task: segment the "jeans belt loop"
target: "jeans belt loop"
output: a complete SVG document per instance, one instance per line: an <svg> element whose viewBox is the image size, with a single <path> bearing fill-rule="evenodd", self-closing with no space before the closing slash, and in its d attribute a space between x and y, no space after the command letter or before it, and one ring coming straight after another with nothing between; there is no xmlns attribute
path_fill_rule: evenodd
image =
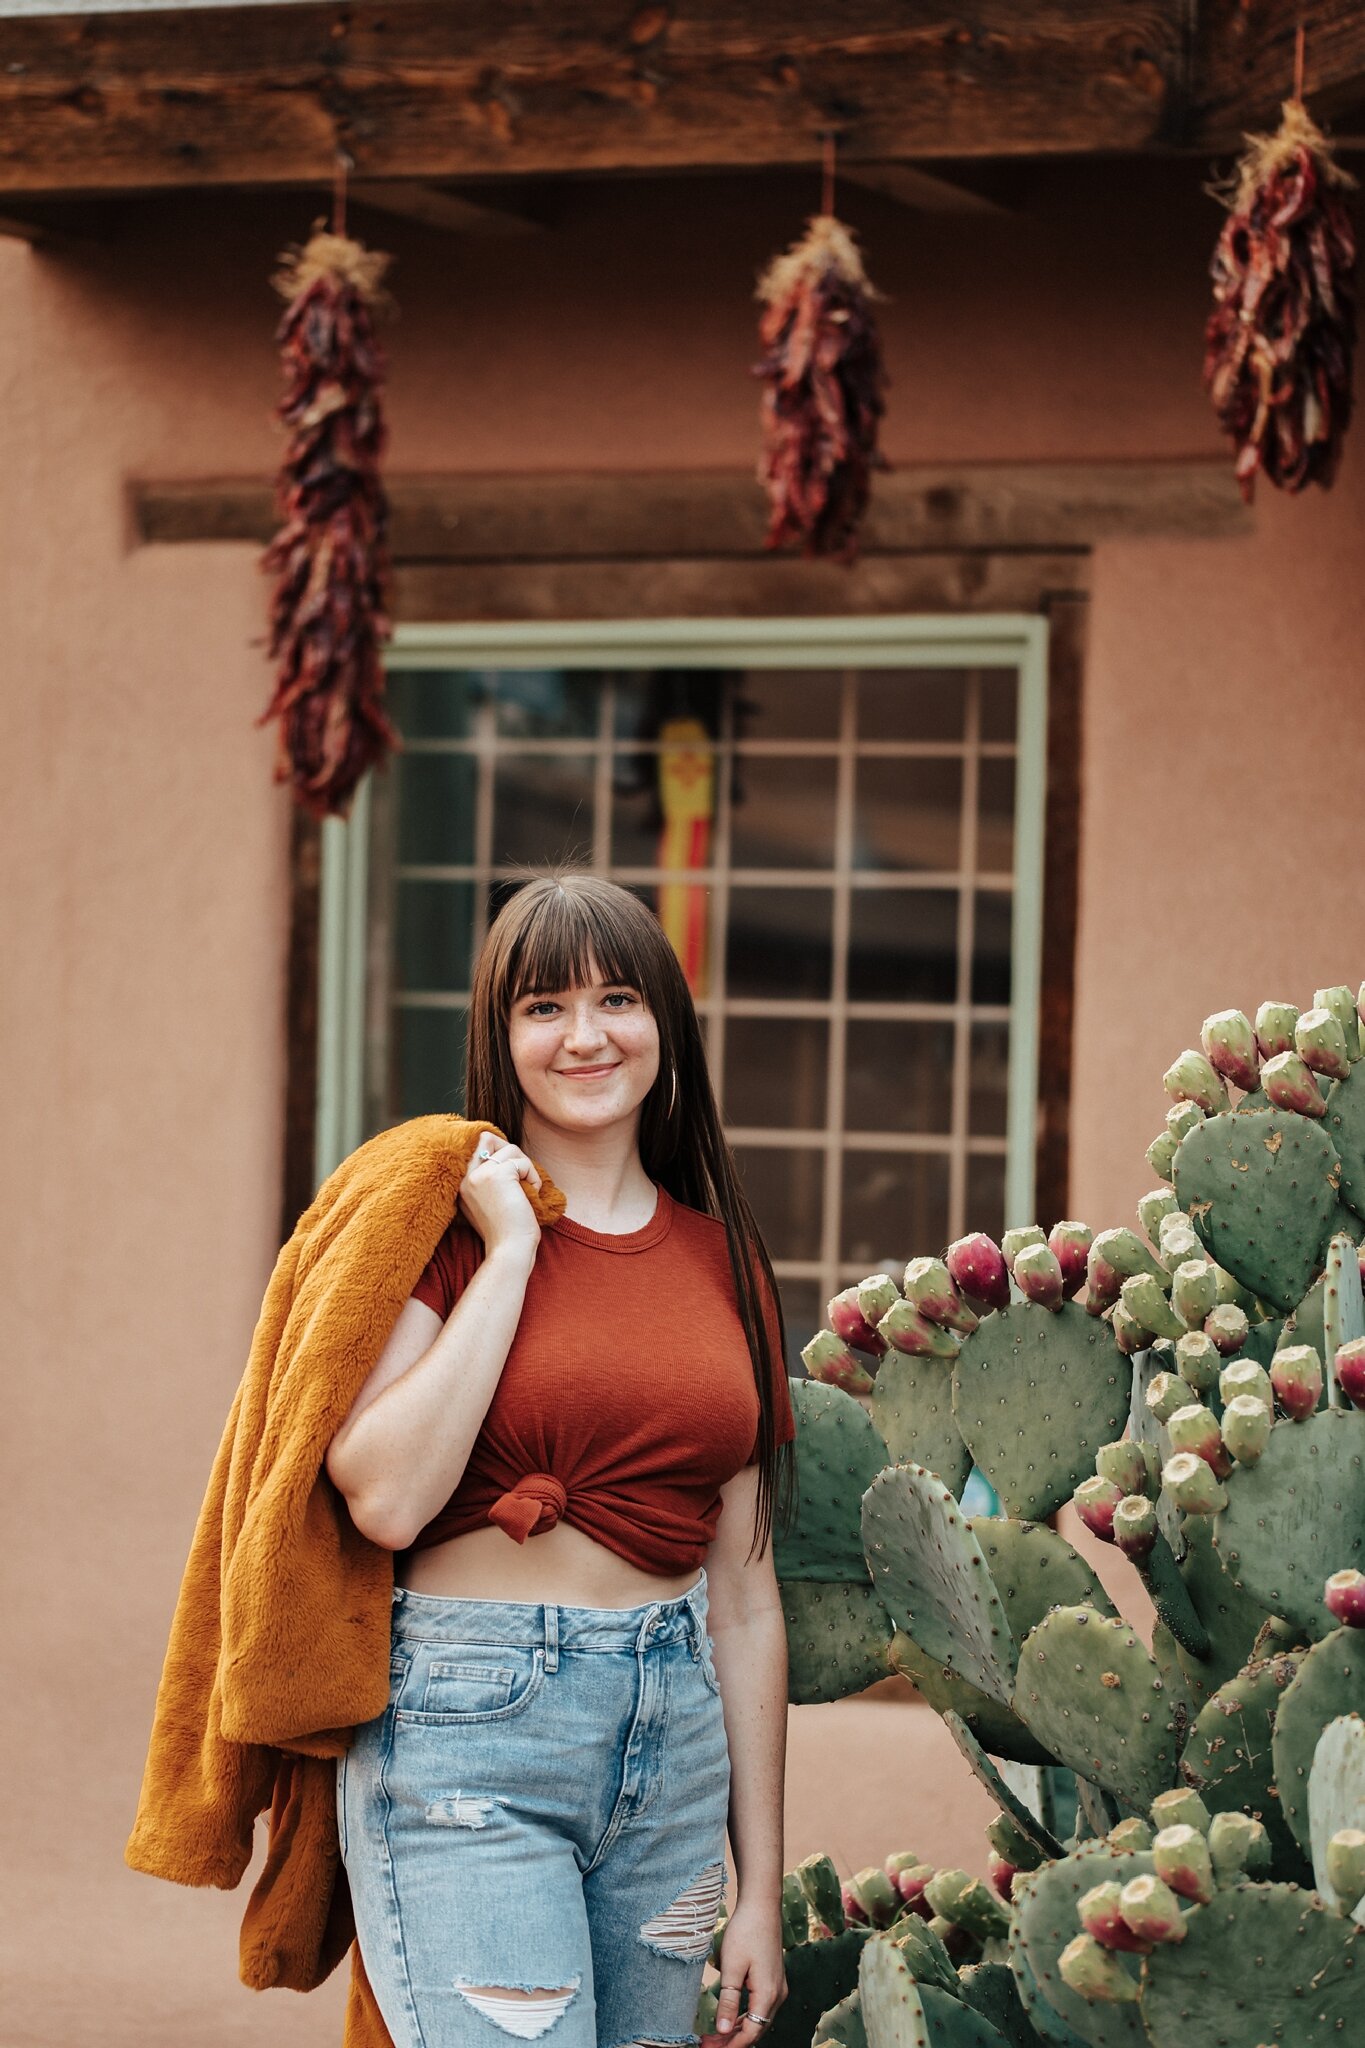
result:
<svg viewBox="0 0 1365 2048"><path fill-rule="evenodd" d="M544 1623L545 1668L548 1673L557 1671L559 1659L559 1640L558 1607L553 1603L545 1603L543 1609Z"/></svg>

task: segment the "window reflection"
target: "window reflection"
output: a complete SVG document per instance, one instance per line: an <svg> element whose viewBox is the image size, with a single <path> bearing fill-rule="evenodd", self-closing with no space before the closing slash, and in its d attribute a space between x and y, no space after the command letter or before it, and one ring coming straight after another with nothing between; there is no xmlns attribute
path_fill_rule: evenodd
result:
<svg viewBox="0 0 1365 2048"><path fill-rule="evenodd" d="M874 889L854 891L850 908L849 996L855 1000L878 1001L915 1000L952 1002L956 997L958 904L957 891Z"/></svg>
<svg viewBox="0 0 1365 2048"><path fill-rule="evenodd" d="M895 1272L912 1255L940 1253L948 1241L949 1158L943 1153L881 1153L850 1149L844 1154L841 1258L866 1273L883 1268Z"/></svg>

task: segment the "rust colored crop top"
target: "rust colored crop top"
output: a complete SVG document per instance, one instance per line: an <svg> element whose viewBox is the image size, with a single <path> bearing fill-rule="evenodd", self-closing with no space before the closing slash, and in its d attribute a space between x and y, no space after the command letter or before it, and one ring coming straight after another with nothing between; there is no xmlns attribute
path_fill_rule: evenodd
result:
<svg viewBox="0 0 1365 2048"><path fill-rule="evenodd" d="M757 1456L758 1395L736 1301L723 1223L675 1201L661 1185L654 1214L644 1226L624 1234L604 1234L563 1216L543 1229L516 1334L462 1478L447 1504L412 1542L416 1551L493 1521L520 1543L563 1519L644 1570L670 1574L700 1565L720 1523L720 1487ZM467 1220L457 1214L412 1293L444 1319L483 1258L482 1241ZM777 1441L791 1440L795 1424L772 1304L764 1309L772 1352Z"/></svg>

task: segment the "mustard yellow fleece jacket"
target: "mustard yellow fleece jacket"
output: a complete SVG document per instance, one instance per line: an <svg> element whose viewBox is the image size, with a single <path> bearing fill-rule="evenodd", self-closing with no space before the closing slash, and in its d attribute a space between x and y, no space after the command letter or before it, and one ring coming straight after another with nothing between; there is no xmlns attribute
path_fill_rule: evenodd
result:
<svg viewBox="0 0 1365 2048"><path fill-rule="evenodd" d="M312 1989L327 1978L350 1947L352 1968L342 2048L393 2048L360 1959L335 1822L335 1767L358 1726L384 1711L388 1701L393 1556L359 1533L322 1464L326 1451L454 1213L460 1183L479 1135L495 1126L436 1114L403 1122L362 1144L327 1178L277 1258L198 1517L171 1626L136 1817L124 1858L133 1868L180 1883L235 1888L251 1861L256 1815L270 1808L266 1855L240 1928L240 1977L252 1988ZM532 1205L543 1223L564 1213L564 1196L544 1178Z"/></svg>

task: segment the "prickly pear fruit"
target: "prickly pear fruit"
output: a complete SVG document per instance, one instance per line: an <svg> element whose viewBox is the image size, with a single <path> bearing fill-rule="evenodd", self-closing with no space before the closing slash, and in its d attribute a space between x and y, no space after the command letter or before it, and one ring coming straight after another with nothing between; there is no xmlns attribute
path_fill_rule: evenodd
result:
<svg viewBox="0 0 1365 2048"><path fill-rule="evenodd" d="M927 1923L929 1931L938 1938L950 1960L955 1963L968 1961L980 1955L980 1946L969 1930L940 1915L933 1914Z"/></svg>
<svg viewBox="0 0 1365 2048"><path fill-rule="evenodd" d="M1343 1392L1354 1407L1365 1410L1365 1338L1356 1338L1339 1346L1336 1352L1334 1364L1335 1377Z"/></svg>
<svg viewBox="0 0 1365 2048"><path fill-rule="evenodd" d="M1120 1892L1119 1910L1124 1922L1147 1951L1154 1945L1184 1941L1186 1935L1185 1916L1177 1896L1163 1880L1153 1875L1141 1875L1125 1883Z"/></svg>
<svg viewBox="0 0 1365 2048"><path fill-rule="evenodd" d="M827 1305L826 1317L831 1329L849 1345L876 1358L885 1354L886 1344L866 1318L858 1304L858 1289L850 1287L831 1299Z"/></svg>
<svg viewBox="0 0 1365 2048"><path fill-rule="evenodd" d="M831 1936L842 1933L845 1925L840 1880L832 1860L826 1855L814 1854L798 1863L795 1873L809 1904L815 1920L828 1929Z"/></svg>
<svg viewBox="0 0 1365 2048"><path fill-rule="evenodd" d="M1295 1048L1305 1064L1315 1073L1334 1080L1343 1080L1349 1077L1351 1064L1344 1032L1336 1017L1327 1008L1314 1008L1301 1015L1295 1031Z"/></svg>
<svg viewBox="0 0 1365 2048"><path fill-rule="evenodd" d="M1098 1233L1091 1246L1092 1256L1097 1253L1123 1280L1145 1272L1161 1278L1162 1266L1133 1230L1119 1227Z"/></svg>
<svg viewBox="0 0 1365 2048"><path fill-rule="evenodd" d="M1241 1395L1249 1395L1260 1400L1273 1412L1273 1390L1268 1373L1253 1360L1236 1359L1222 1368L1219 1377L1219 1392L1225 1406Z"/></svg>
<svg viewBox="0 0 1365 2048"><path fill-rule="evenodd" d="M938 1872L926 1888L926 1896L938 1914L965 1929L981 1943L1008 1935L1010 1921L994 1894L982 1880L959 1870Z"/></svg>
<svg viewBox="0 0 1365 2048"><path fill-rule="evenodd" d="M1118 2003L1135 2003L1139 1996L1138 1983L1111 1952L1102 1947L1092 1936L1082 1933L1069 1942L1058 1957L1058 1966L1064 1982L1079 1995L1091 2000Z"/></svg>
<svg viewBox="0 0 1365 2048"><path fill-rule="evenodd" d="M1163 1488L1179 1508L1187 1513L1210 1514L1219 1512L1228 1504L1226 1491L1207 1463L1195 1453L1181 1452L1168 1459L1162 1470Z"/></svg>
<svg viewBox="0 0 1365 2048"><path fill-rule="evenodd" d="M1040 1226L1034 1224L1012 1227L1004 1232L1001 1241L1001 1249L1007 1264L1012 1268L1015 1260L1021 1251L1032 1245L1045 1245L1046 1237Z"/></svg>
<svg viewBox="0 0 1365 2048"><path fill-rule="evenodd" d="M1255 1020L1255 1032L1262 1062L1294 1049L1294 1032L1300 1013L1295 1005L1265 1001L1258 1009Z"/></svg>
<svg viewBox="0 0 1365 2048"><path fill-rule="evenodd" d="M1214 1071L1244 1091L1251 1091L1259 1087L1259 1071L1256 1038L1251 1022L1239 1009L1216 1012L1205 1020L1201 1033L1201 1044Z"/></svg>
<svg viewBox="0 0 1365 2048"><path fill-rule="evenodd" d="M991 1847L999 1856L1018 1870L1032 1870L1038 1868L1044 1859L1042 1852L1008 1812L1000 1812L987 1827L986 1834Z"/></svg>
<svg viewBox="0 0 1365 2048"><path fill-rule="evenodd" d="M884 1870L876 1866L870 1866L852 1876L842 1887L842 1902L847 1919L879 1927L888 1926L901 1910L900 1894Z"/></svg>
<svg viewBox="0 0 1365 2048"><path fill-rule="evenodd" d="M1187 1048L1163 1075L1163 1086L1175 1101L1193 1101L1208 1114L1226 1112L1230 1107L1230 1100L1223 1082L1203 1052Z"/></svg>
<svg viewBox="0 0 1365 2048"><path fill-rule="evenodd" d="M902 1910L910 1910L926 1921L933 1917L933 1910L925 1896L926 1887L934 1875L934 1866L927 1864L917 1864L912 1867L899 1870L892 1878L902 1902Z"/></svg>
<svg viewBox="0 0 1365 2048"><path fill-rule="evenodd" d="M1205 1258L1205 1249L1187 1215L1181 1210L1163 1217L1158 1229L1158 1241L1161 1263L1167 1273L1172 1274L1182 1263Z"/></svg>
<svg viewBox="0 0 1365 2048"><path fill-rule="evenodd" d="M1113 1541L1113 1518L1118 1505L1124 1496L1120 1487L1097 1475L1082 1482L1073 1495L1073 1505L1087 1529L1103 1541Z"/></svg>
<svg viewBox="0 0 1365 2048"><path fill-rule="evenodd" d="M1322 1391L1323 1379L1320 1359L1315 1348L1309 1345L1289 1345L1279 1350L1272 1359L1270 1378L1277 1399L1286 1414L1294 1421L1303 1421L1316 1411Z"/></svg>
<svg viewBox="0 0 1365 2048"><path fill-rule="evenodd" d="M1211 1823L1209 1811L1199 1794L1187 1787L1174 1787L1160 1794L1153 1800L1150 1810L1152 1820L1158 1832L1180 1825L1191 1827L1201 1833L1206 1833Z"/></svg>
<svg viewBox="0 0 1365 2048"><path fill-rule="evenodd" d="M1018 1872L1016 1867L992 1849L988 1855L988 1872L990 1881L1000 1898L1007 1903L1012 1901L1014 1880Z"/></svg>
<svg viewBox="0 0 1365 2048"><path fill-rule="evenodd" d="M1262 1083L1266 1097L1274 1106L1316 1118L1325 1116L1326 1104L1313 1073L1297 1051L1286 1051L1265 1062L1262 1071Z"/></svg>
<svg viewBox="0 0 1365 2048"><path fill-rule="evenodd" d="M1152 1335L1132 1313L1121 1299L1114 1306L1110 1314L1111 1332L1121 1353L1130 1357L1152 1345Z"/></svg>
<svg viewBox="0 0 1365 2048"><path fill-rule="evenodd" d="M1326 1581L1324 1592L1325 1603L1332 1614L1343 1625L1355 1628L1365 1628L1365 1575L1358 1570L1348 1569L1333 1573Z"/></svg>
<svg viewBox="0 0 1365 2048"><path fill-rule="evenodd" d="M1236 1882L1244 1875L1255 1877L1269 1870L1272 1852L1270 1840L1263 1823L1240 1811L1225 1811L1214 1815L1209 1825L1208 1842L1215 1878L1220 1887Z"/></svg>
<svg viewBox="0 0 1365 2048"><path fill-rule="evenodd" d="M1204 1323L1204 1331L1222 1356L1232 1356L1245 1344L1249 1331L1249 1321L1243 1308L1230 1304L1221 1304L1210 1312Z"/></svg>
<svg viewBox="0 0 1365 2048"><path fill-rule="evenodd" d="M854 1395L868 1393L874 1384L873 1378L849 1345L832 1330L820 1330L800 1352L809 1377L824 1384L837 1386Z"/></svg>
<svg viewBox="0 0 1365 2048"><path fill-rule="evenodd" d="M1194 1128L1205 1119L1205 1113L1195 1102L1182 1101L1173 1104L1167 1111L1165 1120L1166 1126L1178 1143Z"/></svg>
<svg viewBox="0 0 1365 2048"><path fill-rule="evenodd" d="M1121 1290L1122 1303L1134 1320L1154 1336L1175 1339L1184 1333L1185 1326L1174 1312L1166 1295L1157 1279L1152 1274L1142 1273L1124 1281Z"/></svg>
<svg viewBox="0 0 1365 2048"><path fill-rule="evenodd" d="M1079 1292L1087 1277L1087 1258L1094 1234L1086 1224L1072 1220L1058 1221L1049 1233L1047 1242L1062 1271L1064 1296L1069 1299Z"/></svg>
<svg viewBox="0 0 1365 2048"><path fill-rule="evenodd" d="M1217 1418L1209 1408L1197 1403L1191 1403L1173 1411L1166 1424L1173 1451L1192 1452L1203 1459L1220 1479L1226 1477L1231 1469L1232 1461L1222 1441Z"/></svg>
<svg viewBox="0 0 1365 2048"><path fill-rule="evenodd" d="M999 1244L984 1233L975 1233L953 1242L945 1256L945 1264L956 1286L970 1301L988 1309L1002 1309L1008 1306L1010 1298L1009 1271Z"/></svg>
<svg viewBox="0 0 1365 2048"><path fill-rule="evenodd" d="M858 1307L869 1326L875 1329L890 1308L901 1299L900 1292L890 1274L880 1273L868 1276L858 1284L855 1291Z"/></svg>
<svg viewBox="0 0 1365 2048"><path fill-rule="evenodd" d="M1158 1532L1156 1508L1145 1495L1129 1494L1120 1501L1112 1516L1113 1539L1126 1556L1136 1561L1148 1555L1154 1547Z"/></svg>
<svg viewBox="0 0 1365 2048"><path fill-rule="evenodd" d="M1170 1131L1163 1131L1147 1147L1145 1156L1154 1173L1160 1178L1168 1181L1172 1179L1175 1153L1178 1147L1178 1141Z"/></svg>
<svg viewBox="0 0 1365 2048"><path fill-rule="evenodd" d="M1149 1192L1140 1198L1137 1204L1137 1214L1150 1241L1155 1245L1159 1243L1160 1226L1163 1218L1180 1210L1178 1201L1171 1187L1163 1186Z"/></svg>
<svg viewBox="0 0 1365 2048"><path fill-rule="evenodd" d="M1190 1332L1201 1331L1204 1321L1217 1305L1217 1275L1213 1263L1205 1258L1197 1257L1179 1263L1172 1274L1171 1306Z"/></svg>
<svg viewBox="0 0 1365 2048"><path fill-rule="evenodd" d="M1268 1443L1273 1421L1270 1409L1256 1395L1236 1395L1225 1407L1221 1424L1223 1439L1228 1449L1239 1464L1246 1466L1254 1464L1263 1453Z"/></svg>
<svg viewBox="0 0 1365 2048"><path fill-rule="evenodd" d="M969 1335L978 1325L979 1319L962 1298L943 1260L918 1256L909 1262L905 1270L903 1289L905 1299L924 1316L961 1335Z"/></svg>
<svg viewBox="0 0 1365 2048"><path fill-rule="evenodd" d="M1217 1384L1222 1362L1221 1355L1203 1329L1191 1329L1175 1343L1176 1360L1179 1376L1197 1393L1206 1393Z"/></svg>
<svg viewBox="0 0 1365 2048"><path fill-rule="evenodd" d="M877 1327L877 1334L897 1350L911 1355L933 1357L950 1364L961 1348L960 1340L954 1332L931 1320L908 1301L898 1298L881 1317Z"/></svg>
<svg viewBox="0 0 1365 2048"><path fill-rule="evenodd" d="M1351 1914L1365 1893L1365 1832L1359 1828L1349 1827L1335 1832L1327 1843L1325 1861L1328 1880L1336 1894L1341 1911L1345 1914Z"/></svg>
<svg viewBox="0 0 1365 2048"><path fill-rule="evenodd" d="M1151 1850L1157 1873L1174 1892L1199 1904L1205 1903L1213 1896L1214 1884L1210 1850L1206 1836L1193 1826L1180 1824L1163 1828L1155 1837Z"/></svg>
<svg viewBox="0 0 1365 2048"><path fill-rule="evenodd" d="M1116 1882L1108 1881L1096 1886L1084 1893L1077 1902L1077 1912L1084 1930L1106 1949L1137 1953L1148 1953L1152 1944L1131 1928L1121 1912L1122 1887Z"/></svg>
<svg viewBox="0 0 1365 2048"><path fill-rule="evenodd" d="M1189 1389L1186 1384L1176 1373L1159 1372L1148 1383L1145 1395L1146 1406L1157 1421L1165 1423L1176 1410L1187 1403Z"/></svg>
<svg viewBox="0 0 1365 2048"><path fill-rule="evenodd" d="M1139 1816L1130 1816L1119 1822L1109 1833L1107 1839L1112 1848L1129 1851L1142 1851L1150 1848L1154 1832Z"/></svg>
<svg viewBox="0 0 1365 2048"><path fill-rule="evenodd" d="M1025 1299L1050 1310L1060 1310L1064 1299L1064 1280L1060 1262L1048 1246L1044 1243L1025 1246L1015 1257L1012 1268L1014 1280Z"/></svg>
<svg viewBox="0 0 1365 2048"><path fill-rule="evenodd" d="M1097 1317L1119 1300L1122 1277L1092 1242L1087 1258L1087 1283L1082 1305L1086 1313Z"/></svg>
<svg viewBox="0 0 1365 2048"><path fill-rule="evenodd" d="M1314 995L1314 1008L1323 1008L1330 1011L1342 1028L1349 1057L1353 1062L1361 1056L1360 1024L1355 1003L1349 987L1340 985L1317 990Z"/></svg>
<svg viewBox="0 0 1365 2048"><path fill-rule="evenodd" d="M1141 1445L1131 1439L1125 1439L1103 1445L1096 1452L1096 1474L1114 1485L1125 1495L1146 1493L1148 1484L1148 1468Z"/></svg>

